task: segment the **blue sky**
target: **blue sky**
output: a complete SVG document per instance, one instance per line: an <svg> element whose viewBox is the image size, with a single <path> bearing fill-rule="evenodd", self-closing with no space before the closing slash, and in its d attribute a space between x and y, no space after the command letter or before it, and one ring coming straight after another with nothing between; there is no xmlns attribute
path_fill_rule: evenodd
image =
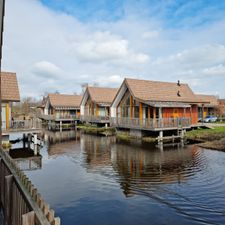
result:
<svg viewBox="0 0 225 225"><path fill-rule="evenodd" d="M179 79L183 82L188 83L195 92L199 93L214 94L225 98L225 0L111 0L11 0L7 0L6 5L5 27L3 51L3 70L16 71L20 84L22 96L28 96L40 97L46 92L53 92L57 90L61 93L80 93L82 83L88 83L103 86L118 87L125 77L175 82ZM38 84L34 89L33 83Z"/></svg>
<svg viewBox="0 0 225 225"><path fill-rule="evenodd" d="M162 21L163 25L166 27L186 27L190 28L194 26L202 26L206 24L211 23L224 17L225 13L225 1L221 0L94 0L96 1L88 0L41 0L42 3L50 8L59 12L67 13L85 22L106 20L107 21L115 21L120 20L131 15L148 19L156 18Z"/></svg>

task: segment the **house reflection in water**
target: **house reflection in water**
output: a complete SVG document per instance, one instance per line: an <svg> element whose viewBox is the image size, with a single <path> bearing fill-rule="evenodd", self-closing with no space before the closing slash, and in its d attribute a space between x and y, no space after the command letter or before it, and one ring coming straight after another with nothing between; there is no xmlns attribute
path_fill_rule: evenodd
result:
<svg viewBox="0 0 225 225"><path fill-rule="evenodd" d="M152 148L150 149L143 145L139 147L132 145L125 145L116 143L114 138L111 139L103 137L102 138L85 135L85 136L81 138L81 148L86 157L84 157L86 169L90 172L96 172L108 176L110 171L112 174L120 184L124 194L127 197L135 195L142 195L142 194L150 191L157 192L163 185L172 185L178 183L186 182L189 176L194 175L196 171L200 170L201 165L198 161L199 150L194 146L190 146L182 148L175 148L162 151Z"/></svg>
<svg viewBox="0 0 225 225"><path fill-rule="evenodd" d="M80 144L81 149L83 152L85 160L85 168L86 166L88 170L91 170L97 168L105 167L111 165L111 149L112 145L116 142L116 138L114 137L96 137L92 135L82 135Z"/></svg>
<svg viewBox="0 0 225 225"><path fill-rule="evenodd" d="M45 143L47 144L48 148L48 155L51 156L55 156L65 154L74 154L74 149L79 149L80 133L73 130L70 131L54 132L49 131L45 131L44 136Z"/></svg>
<svg viewBox="0 0 225 225"><path fill-rule="evenodd" d="M189 175L194 175L188 173L189 168L195 168L198 164L195 158L196 154L196 149L192 145L192 149L172 149L165 151L161 151L157 150L151 151L134 148L127 149L126 146L120 146L118 152L118 145L117 149L113 149L112 152L113 153L112 162L114 170L119 174L121 187L124 193L127 197L137 194L143 191L158 191L159 186L171 184L176 183L186 182Z"/></svg>

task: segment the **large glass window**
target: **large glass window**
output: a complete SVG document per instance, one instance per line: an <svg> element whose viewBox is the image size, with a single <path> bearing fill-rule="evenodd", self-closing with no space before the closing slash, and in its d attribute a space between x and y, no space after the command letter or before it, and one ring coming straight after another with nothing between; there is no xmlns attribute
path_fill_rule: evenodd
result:
<svg viewBox="0 0 225 225"><path fill-rule="evenodd" d="M159 108L156 108L156 118L159 118Z"/></svg>
<svg viewBox="0 0 225 225"><path fill-rule="evenodd" d="M139 106L134 106L134 116L135 118L139 118Z"/></svg>

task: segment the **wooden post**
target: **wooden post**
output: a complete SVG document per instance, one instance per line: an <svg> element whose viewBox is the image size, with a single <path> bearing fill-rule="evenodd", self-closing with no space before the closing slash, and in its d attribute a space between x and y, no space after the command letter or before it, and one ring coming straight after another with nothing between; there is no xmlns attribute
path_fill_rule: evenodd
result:
<svg viewBox="0 0 225 225"><path fill-rule="evenodd" d="M97 104L95 104L96 106L96 115L94 116L99 116L99 108Z"/></svg>
<svg viewBox="0 0 225 225"><path fill-rule="evenodd" d="M6 129L9 129L9 103L6 103L6 107L5 109L6 111L5 110L6 118Z"/></svg>
<svg viewBox="0 0 225 225"><path fill-rule="evenodd" d="M32 211L27 213L23 215L22 216L22 225L35 225L35 215L34 211Z"/></svg>
<svg viewBox="0 0 225 225"><path fill-rule="evenodd" d="M5 199L4 208L5 216L4 214L5 221L4 225L11 225L11 224L12 214L11 216L12 211L11 211L13 207L12 202L13 204L12 199L12 189L13 175L7 175L9 176L5 176Z"/></svg>
<svg viewBox="0 0 225 225"><path fill-rule="evenodd" d="M130 118L134 117L133 116L133 97L134 96L130 95Z"/></svg>
<svg viewBox="0 0 225 225"><path fill-rule="evenodd" d="M142 102L140 102L139 105L139 115L140 125L142 125L143 115Z"/></svg>
<svg viewBox="0 0 225 225"><path fill-rule="evenodd" d="M62 132L62 119L60 122L60 132Z"/></svg>

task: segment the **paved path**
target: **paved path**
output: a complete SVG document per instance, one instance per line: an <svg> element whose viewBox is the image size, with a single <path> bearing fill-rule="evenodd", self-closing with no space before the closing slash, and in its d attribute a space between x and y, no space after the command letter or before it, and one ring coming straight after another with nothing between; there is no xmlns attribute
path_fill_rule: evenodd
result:
<svg viewBox="0 0 225 225"><path fill-rule="evenodd" d="M216 127L225 127L225 123L199 123L198 122L199 126L204 126L208 128L212 129Z"/></svg>

